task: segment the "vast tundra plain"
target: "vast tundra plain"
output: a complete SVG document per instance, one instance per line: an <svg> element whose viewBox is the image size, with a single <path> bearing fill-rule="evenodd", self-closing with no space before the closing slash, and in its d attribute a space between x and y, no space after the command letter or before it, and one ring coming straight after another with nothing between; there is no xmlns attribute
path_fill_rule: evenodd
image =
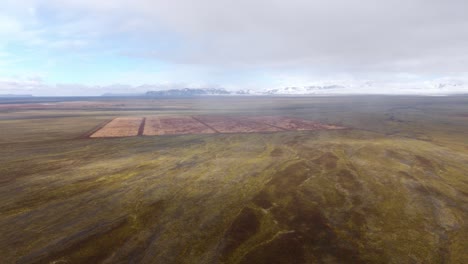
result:
<svg viewBox="0 0 468 264"><path fill-rule="evenodd" d="M103 97L0 99L0 263L380 263L468 263L468 96L421 97L417 96L339 96L335 97L201 97L177 99Z"/></svg>

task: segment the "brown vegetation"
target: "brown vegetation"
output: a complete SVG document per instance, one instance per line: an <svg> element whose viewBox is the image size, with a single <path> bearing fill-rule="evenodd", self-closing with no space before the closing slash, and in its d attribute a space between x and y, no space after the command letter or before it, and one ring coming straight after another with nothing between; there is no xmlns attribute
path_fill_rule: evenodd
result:
<svg viewBox="0 0 468 264"><path fill-rule="evenodd" d="M320 123L307 120L278 116L263 116L259 117L253 117L249 119L264 123L268 125L276 127L280 129L287 130L310 130L333 129L345 129L342 127L331 125L322 124Z"/></svg>
<svg viewBox="0 0 468 264"><path fill-rule="evenodd" d="M96 132L92 133L90 137L116 137L145 135L149 136L160 135L199 134L224 133L244 133L267 132L273 132L293 130L343 129L344 127L323 124L306 120L275 116L259 117L252 118L248 117L210 116L152 116L147 118L117 118L107 124Z"/></svg>
<svg viewBox="0 0 468 264"><path fill-rule="evenodd" d="M270 132L281 131L281 129L276 128L260 122L256 122L245 118L238 118L222 116L199 116L201 117L196 117L199 121L207 124L215 129L221 133L240 133L263 132Z"/></svg>
<svg viewBox="0 0 468 264"><path fill-rule="evenodd" d="M147 117L143 135L155 135L178 134L204 134L215 133L215 131L203 124L189 117L184 116L180 117Z"/></svg>
<svg viewBox="0 0 468 264"><path fill-rule="evenodd" d="M136 117L120 117L116 118L90 136L91 138L108 137L118 137L137 136L139 131L140 125L144 118Z"/></svg>

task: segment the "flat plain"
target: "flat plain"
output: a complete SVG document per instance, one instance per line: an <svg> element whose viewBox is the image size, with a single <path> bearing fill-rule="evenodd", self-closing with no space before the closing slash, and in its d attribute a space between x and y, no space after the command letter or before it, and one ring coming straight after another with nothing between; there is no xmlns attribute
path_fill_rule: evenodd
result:
<svg viewBox="0 0 468 264"><path fill-rule="evenodd" d="M186 99L108 98L53 98L3 99L0 104L0 263L11 263L468 263L468 96L427 97L405 96L342 96L338 97L205 97ZM209 123L215 129L231 133L217 133L194 122L192 116ZM260 118L265 125L263 132L246 133ZM114 137L99 138L99 131L108 125ZM148 136L120 137L134 133ZM122 124L133 129L121 130ZM286 126L298 131L284 130ZM299 130L303 126L313 130Z"/></svg>

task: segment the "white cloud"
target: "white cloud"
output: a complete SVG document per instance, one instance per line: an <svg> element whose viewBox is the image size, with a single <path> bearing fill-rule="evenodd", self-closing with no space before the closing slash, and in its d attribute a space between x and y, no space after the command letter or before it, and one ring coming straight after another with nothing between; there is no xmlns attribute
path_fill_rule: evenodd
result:
<svg viewBox="0 0 468 264"><path fill-rule="evenodd" d="M32 46L37 50L51 55L83 52L82 56L88 56L87 51L98 53L114 52L138 60L142 58L166 63L167 67L156 74L150 71L126 73L115 77L120 82L135 85L143 83L184 83L189 84L219 83L227 87L254 86L304 85L322 80L329 81L349 79L361 82L367 80L398 84L433 80L441 76L468 76L468 2L463 0L394 0L386 1L364 0L245 0L232 1L224 0L131 0L98 1L92 0L6 0L0 13L0 36L5 36L1 42L14 42ZM240 82L231 72L236 72L249 77ZM261 81L256 81L252 72L257 73Z"/></svg>
<svg viewBox="0 0 468 264"><path fill-rule="evenodd" d="M10 34L13 34L21 30L21 26L19 22L13 18L3 15L0 14L0 36L6 37L7 36Z"/></svg>
<svg viewBox="0 0 468 264"><path fill-rule="evenodd" d="M211 0L193 1L150 1L146 0L120 1L49 1L52 6L63 12L85 14L84 20L95 20L100 25L91 25L104 34L127 32L137 36L141 42L147 41L154 42L159 41L152 34L170 32L181 40L173 50L152 48L132 51L173 62L212 65L228 65L270 67L297 66L315 70L324 68L328 71L400 71L433 72L442 70L466 71L468 40L468 19L464 11L468 9L468 2L455 0L443 1L410 1L396 0L383 2L371 0L349 1L307 1L303 0L281 1L252 0L228 1Z"/></svg>

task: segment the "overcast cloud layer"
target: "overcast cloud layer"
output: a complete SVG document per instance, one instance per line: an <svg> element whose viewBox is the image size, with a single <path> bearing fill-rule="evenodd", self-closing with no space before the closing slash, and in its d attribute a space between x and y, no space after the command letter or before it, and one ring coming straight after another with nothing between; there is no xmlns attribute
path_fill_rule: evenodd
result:
<svg viewBox="0 0 468 264"><path fill-rule="evenodd" d="M398 92L399 86L422 88L443 82L468 84L468 1L460 0L381 0L288 0L249 0L227 1L220 0L180 1L121 0L107 1L83 0L8 0L0 2L0 93L30 93L38 95L67 95L100 94L116 87L129 91L142 84L154 84L160 87L202 87L213 86L231 89L269 89L287 86L305 86L326 83L348 84L358 89L360 84L374 82L373 92L377 93L392 89L392 93Z"/></svg>

